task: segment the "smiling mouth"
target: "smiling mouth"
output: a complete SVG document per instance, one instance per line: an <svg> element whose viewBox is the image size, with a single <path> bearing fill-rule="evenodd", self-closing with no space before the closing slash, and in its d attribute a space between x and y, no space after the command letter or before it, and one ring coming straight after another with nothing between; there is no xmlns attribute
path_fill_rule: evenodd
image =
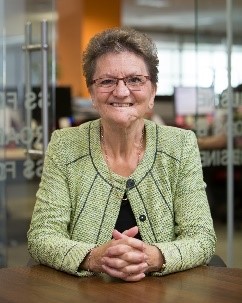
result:
<svg viewBox="0 0 242 303"><path fill-rule="evenodd" d="M109 105L112 105L114 107L129 107L134 105L131 103L112 103Z"/></svg>

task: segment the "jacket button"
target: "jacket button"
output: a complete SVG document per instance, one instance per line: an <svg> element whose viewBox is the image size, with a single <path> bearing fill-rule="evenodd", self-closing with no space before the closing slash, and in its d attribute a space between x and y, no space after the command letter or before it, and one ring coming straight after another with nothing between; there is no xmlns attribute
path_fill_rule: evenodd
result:
<svg viewBox="0 0 242 303"><path fill-rule="evenodd" d="M132 179L128 179L126 183L126 188L128 188L129 189L134 187L135 185L135 181Z"/></svg>
<svg viewBox="0 0 242 303"><path fill-rule="evenodd" d="M146 220L146 216L144 215L140 215L139 218L140 221L143 222Z"/></svg>

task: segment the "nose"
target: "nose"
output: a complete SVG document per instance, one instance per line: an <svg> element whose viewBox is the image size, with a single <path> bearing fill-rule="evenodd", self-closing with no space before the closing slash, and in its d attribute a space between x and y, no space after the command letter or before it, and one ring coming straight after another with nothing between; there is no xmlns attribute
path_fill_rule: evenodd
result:
<svg viewBox="0 0 242 303"><path fill-rule="evenodd" d="M127 87L125 82L124 79L118 79L117 84L114 90L113 89L113 94L116 96L121 97L125 97L129 95L130 93L130 91L128 87Z"/></svg>

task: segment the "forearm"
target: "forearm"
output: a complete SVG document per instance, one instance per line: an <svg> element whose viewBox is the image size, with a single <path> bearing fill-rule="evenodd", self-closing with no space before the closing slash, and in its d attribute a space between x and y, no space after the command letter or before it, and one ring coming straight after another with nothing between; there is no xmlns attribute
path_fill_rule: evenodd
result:
<svg viewBox="0 0 242 303"><path fill-rule="evenodd" d="M88 253L95 245L95 244L84 243L71 240L61 236L57 236L49 233L44 236L40 236L34 232L30 232L28 235L28 249L30 254L37 262L68 273L82 276L87 274L83 271L81 272L77 271L80 264Z"/></svg>
<svg viewBox="0 0 242 303"><path fill-rule="evenodd" d="M225 147L227 142L227 139L226 134L220 134L218 135L211 136L205 137L201 137L197 139L198 145L200 150L215 149L220 149Z"/></svg>
<svg viewBox="0 0 242 303"><path fill-rule="evenodd" d="M212 233L208 236L200 235L196 237L185 237L182 239L177 239L173 241L164 243L157 243L153 244L162 252L166 263L164 270L154 273L157 275L165 275L171 273L188 269L208 263L215 251L215 245L216 239L215 234Z"/></svg>

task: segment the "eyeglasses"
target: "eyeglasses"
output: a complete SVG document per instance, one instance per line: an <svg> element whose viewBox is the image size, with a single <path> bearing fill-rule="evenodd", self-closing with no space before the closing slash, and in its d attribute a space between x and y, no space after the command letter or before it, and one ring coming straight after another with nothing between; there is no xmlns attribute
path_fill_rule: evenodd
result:
<svg viewBox="0 0 242 303"><path fill-rule="evenodd" d="M141 90L141 88L150 78L149 76L139 75L132 75L134 76L129 76L121 78L115 78L111 77L99 78L92 81L91 84L95 84L102 92L110 92L114 90L118 84L118 83L121 79L127 87L131 90L133 91L137 91Z"/></svg>

